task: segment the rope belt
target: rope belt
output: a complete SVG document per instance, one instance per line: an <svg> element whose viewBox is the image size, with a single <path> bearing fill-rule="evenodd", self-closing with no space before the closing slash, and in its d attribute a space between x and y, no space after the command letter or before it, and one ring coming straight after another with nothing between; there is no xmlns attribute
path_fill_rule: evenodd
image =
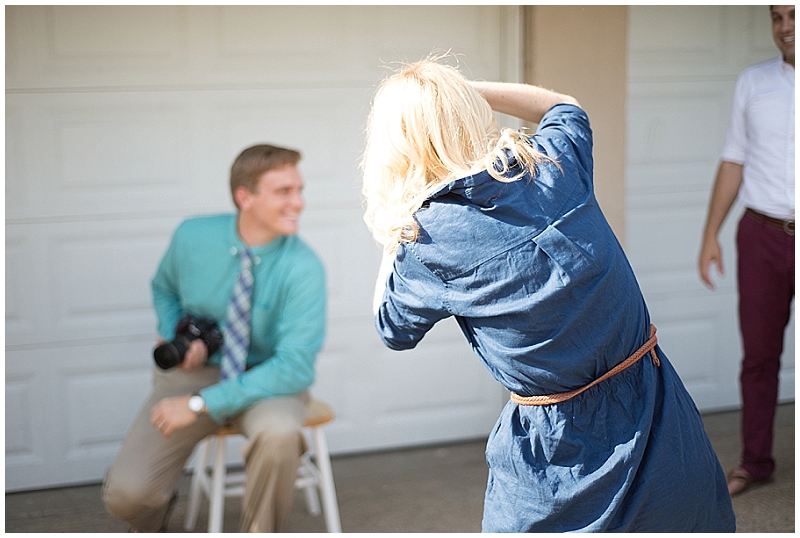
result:
<svg viewBox="0 0 800 538"><path fill-rule="evenodd" d="M570 399L587 390L593 386L617 374L631 366L649 352L651 355L653 364L658 367L660 364L655 348L658 342L656 335L656 327L651 324L650 329L650 339L632 355L599 378L578 389L561 393L546 395L523 397L511 392L511 400L519 405L530 406L539 406L560 403Z"/></svg>

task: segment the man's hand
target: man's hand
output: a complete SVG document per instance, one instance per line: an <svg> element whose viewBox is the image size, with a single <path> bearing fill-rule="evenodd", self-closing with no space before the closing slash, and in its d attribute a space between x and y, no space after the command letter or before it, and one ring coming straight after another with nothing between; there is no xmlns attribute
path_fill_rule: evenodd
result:
<svg viewBox="0 0 800 538"><path fill-rule="evenodd" d="M720 275L724 275L721 247L717 238L723 223L737 196L743 181L743 165L723 160L719 165L715 179L705 227L702 235L703 239L698 260L698 267L702 281L711 289L715 287L710 277L710 267L712 263L716 263Z"/></svg>
<svg viewBox="0 0 800 538"><path fill-rule="evenodd" d="M162 399L151 411L151 423L167 438L175 431L190 425L197 421L198 417L194 412L189 409L188 404L191 395L167 398Z"/></svg>
<svg viewBox="0 0 800 538"><path fill-rule="evenodd" d="M206 345L201 339L198 338L191 341L190 346L187 350L183 361L176 367L184 372L188 372L202 368L205 364L208 358L208 353Z"/></svg>
<svg viewBox="0 0 800 538"><path fill-rule="evenodd" d="M703 241L698 262L699 272L703 281L712 291L715 287L710 274L711 264L716 263L720 275L724 275L724 269L722 259L722 253L719 243L716 238L708 238Z"/></svg>
<svg viewBox="0 0 800 538"><path fill-rule="evenodd" d="M208 359L208 351L204 342L200 338L192 340L184 356L184 360L175 367L185 372L189 372L203 367ZM157 347L168 342L162 338L157 338Z"/></svg>

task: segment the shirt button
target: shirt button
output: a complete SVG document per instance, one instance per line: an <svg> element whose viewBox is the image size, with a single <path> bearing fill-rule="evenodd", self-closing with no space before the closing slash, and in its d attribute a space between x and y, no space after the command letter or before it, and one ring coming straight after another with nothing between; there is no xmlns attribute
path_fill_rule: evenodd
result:
<svg viewBox="0 0 800 538"><path fill-rule="evenodd" d="M230 250L231 255L236 255L238 254L238 250L234 245Z"/></svg>
<svg viewBox="0 0 800 538"><path fill-rule="evenodd" d="M258 256L254 256L253 261L254 264L260 264L261 258Z"/></svg>

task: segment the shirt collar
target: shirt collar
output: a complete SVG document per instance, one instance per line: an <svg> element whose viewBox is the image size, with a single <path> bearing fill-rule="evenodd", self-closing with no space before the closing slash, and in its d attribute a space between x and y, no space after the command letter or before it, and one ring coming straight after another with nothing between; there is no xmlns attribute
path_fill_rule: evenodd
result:
<svg viewBox="0 0 800 538"><path fill-rule="evenodd" d="M231 220L231 222L228 233L229 255L238 257L240 252L245 249L249 249L253 258L254 265L258 265L263 257L268 255L273 252L280 249L288 240L289 236L281 236L263 245L248 247L241 239L238 233L237 226L237 219L235 214Z"/></svg>

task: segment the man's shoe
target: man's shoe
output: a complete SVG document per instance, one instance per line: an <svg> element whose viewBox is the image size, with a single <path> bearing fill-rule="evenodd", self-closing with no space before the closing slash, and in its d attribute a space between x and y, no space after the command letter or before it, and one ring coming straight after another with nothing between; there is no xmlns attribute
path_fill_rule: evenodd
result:
<svg viewBox="0 0 800 538"><path fill-rule="evenodd" d="M771 479L755 480L743 467L738 467L730 472L727 477L727 482L729 494L732 496L742 493L753 485L767 482Z"/></svg>

